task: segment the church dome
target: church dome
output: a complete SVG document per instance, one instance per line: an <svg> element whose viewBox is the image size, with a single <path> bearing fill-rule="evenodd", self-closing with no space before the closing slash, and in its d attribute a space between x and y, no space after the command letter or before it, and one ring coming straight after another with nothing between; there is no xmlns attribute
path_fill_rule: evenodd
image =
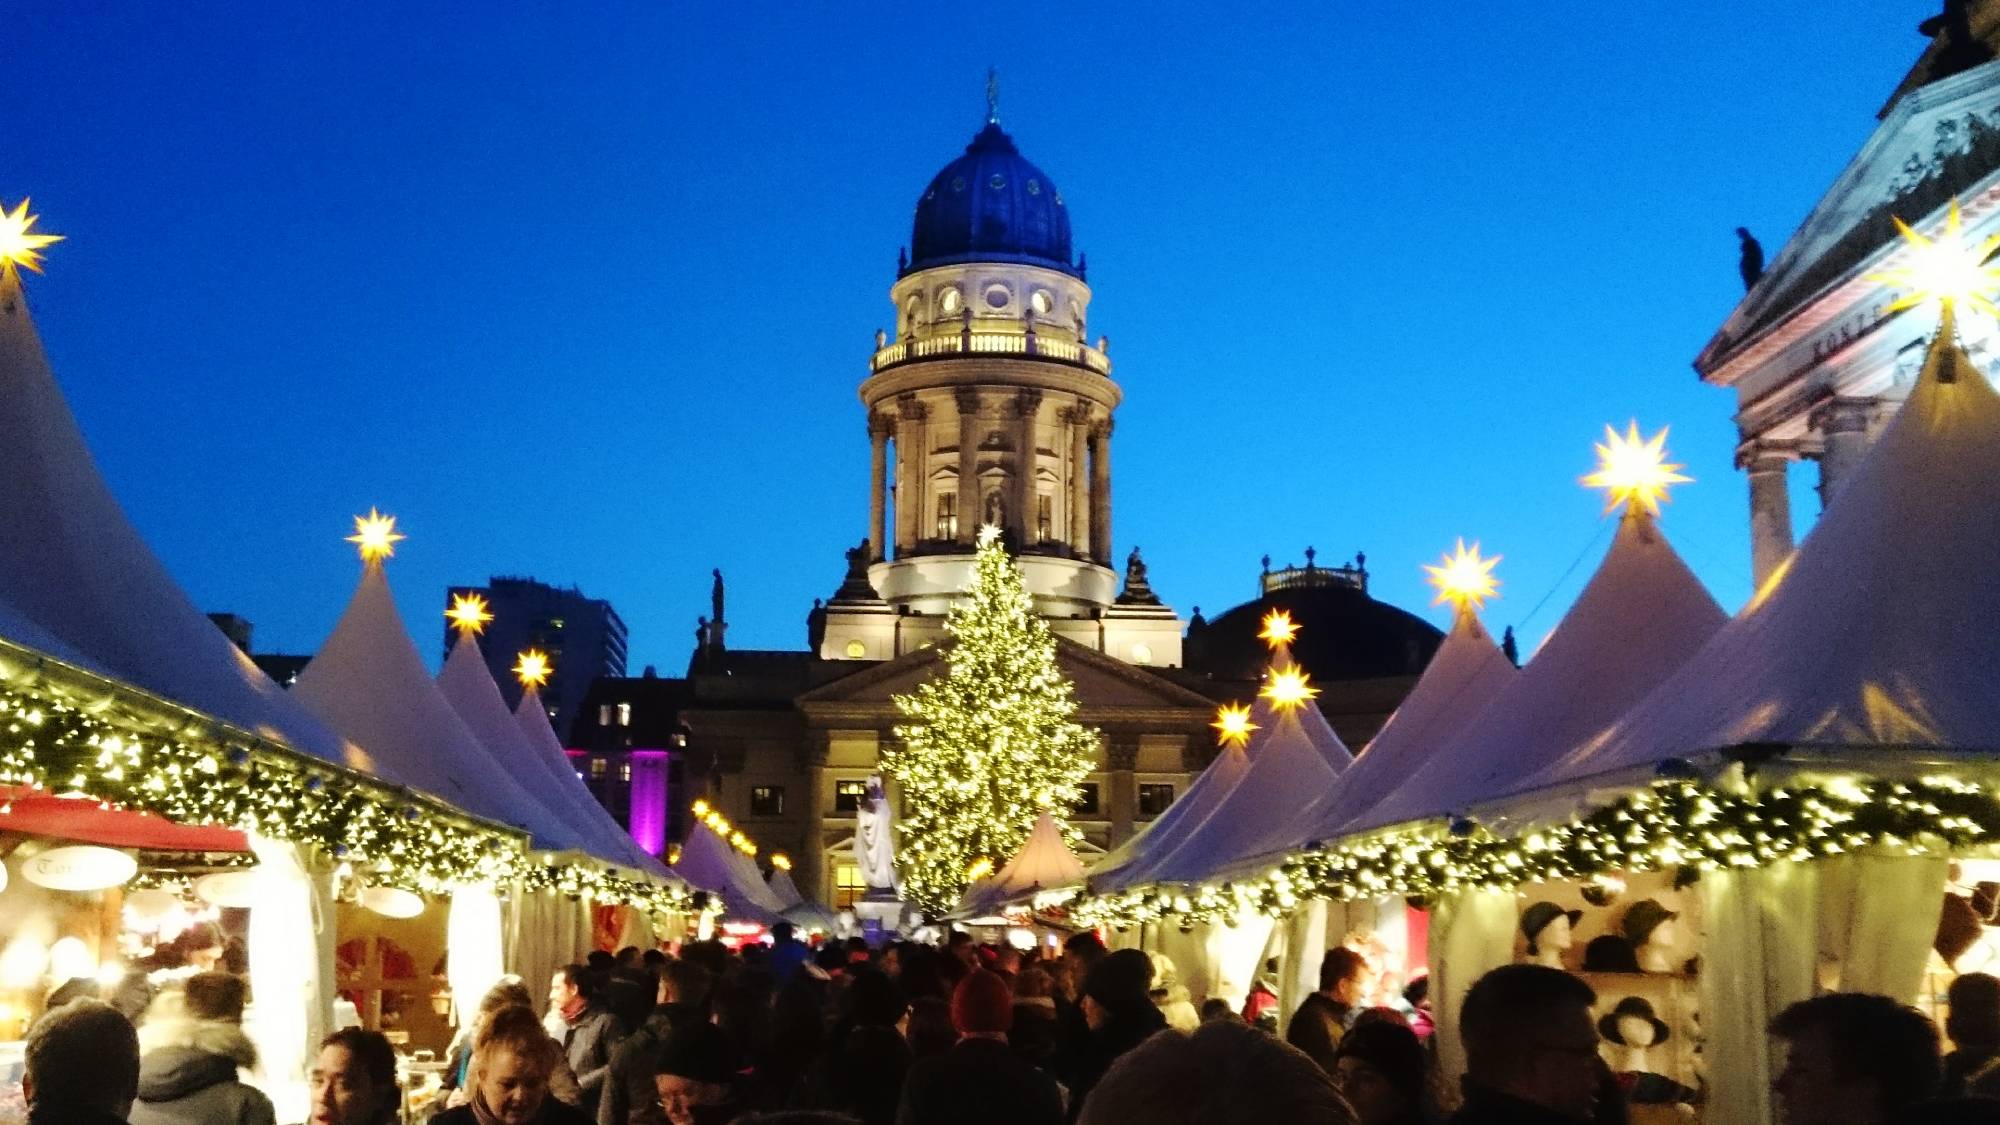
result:
<svg viewBox="0 0 2000 1125"><path fill-rule="evenodd" d="M945 166L933 179L916 205L908 270L969 262L1003 262L1042 266L1081 276L1072 264L1070 219L1062 196L1048 176L1020 155L1013 141L996 123L990 122L972 139L964 154Z"/></svg>
<svg viewBox="0 0 2000 1125"><path fill-rule="evenodd" d="M1270 591L1256 600L1243 603L1189 630L1185 660L1189 669L1223 680L1254 680L1261 675L1269 659L1269 648L1259 637L1264 616L1274 609L1288 612L1300 631L1292 645L1293 658L1315 682L1322 682L1420 675L1443 639L1440 631L1419 617L1373 598L1362 590L1342 583Z"/></svg>

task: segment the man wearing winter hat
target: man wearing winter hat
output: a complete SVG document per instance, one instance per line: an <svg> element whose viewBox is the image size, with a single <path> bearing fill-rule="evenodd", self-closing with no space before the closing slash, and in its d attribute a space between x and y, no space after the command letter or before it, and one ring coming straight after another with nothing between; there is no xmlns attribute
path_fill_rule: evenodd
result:
<svg viewBox="0 0 2000 1125"><path fill-rule="evenodd" d="M1145 952L1125 948L1108 954L1091 969L1085 980L1081 1008L1091 1032L1071 1070L1073 1077L1068 1118L1073 1122L1080 1115L1084 1099L1115 1060L1167 1026L1165 1019L1150 999L1152 965Z"/></svg>
<svg viewBox="0 0 2000 1125"><path fill-rule="evenodd" d="M712 1024L700 1021L674 1031L668 1038L657 1063L655 1081L661 1105L669 1125L703 1125L731 1120L735 1113L730 1103L737 1066L734 1052L724 1033Z"/></svg>
<svg viewBox="0 0 2000 1125"><path fill-rule="evenodd" d="M983 969L970 972L954 989L950 1010L953 1025L961 1037L951 1050L918 1060L908 1072L896 1118L897 1125L1061 1125L1062 1099L1054 1080L1010 1050L1006 1035L1013 1017L1013 997L1004 977Z"/></svg>

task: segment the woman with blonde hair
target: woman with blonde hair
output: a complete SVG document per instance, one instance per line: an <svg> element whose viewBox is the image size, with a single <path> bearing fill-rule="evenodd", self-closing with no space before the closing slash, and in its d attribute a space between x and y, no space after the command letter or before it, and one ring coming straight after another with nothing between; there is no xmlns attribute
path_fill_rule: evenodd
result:
<svg viewBox="0 0 2000 1125"><path fill-rule="evenodd" d="M466 1091L467 1103L445 1111L433 1119L434 1125L593 1125L589 1117L552 1095L551 1080L563 1055L562 1047L549 1036L531 1007L508 1006L493 1013L480 1026L475 1038Z"/></svg>

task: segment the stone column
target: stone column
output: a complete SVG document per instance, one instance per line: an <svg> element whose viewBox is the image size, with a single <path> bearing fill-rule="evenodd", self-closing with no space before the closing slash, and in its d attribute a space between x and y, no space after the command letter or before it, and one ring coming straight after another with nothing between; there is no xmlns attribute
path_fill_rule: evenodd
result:
<svg viewBox="0 0 2000 1125"><path fill-rule="evenodd" d="M974 544L982 514L982 505L977 474L979 433L978 411L980 407L980 396L976 389L962 387L955 392L959 417L959 460L957 494L957 543Z"/></svg>
<svg viewBox="0 0 2000 1125"><path fill-rule="evenodd" d="M868 430L871 443L870 527L869 561L881 561L884 557L886 542L887 443L891 432L890 420L886 415L871 411L868 420Z"/></svg>
<svg viewBox="0 0 2000 1125"><path fill-rule="evenodd" d="M897 484L895 515L897 529L896 554L900 558L927 536L924 520L929 519L927 407L912 393L898 398L895 440L895 469Z"/></svg>
<svg viewBox="0 0 2000 1125"><path fill-rule="evenodd" d="M1738 449L1737 465L1746 471L1749 483L1750 519L1754 587L1760 589L1790 555L1794 545L1792 520L1789 507L1788 470L1794 454L1786 447L1752 440Z"/></svg>
<svg viewBox="0 0 2000 1125"><path fill-rule="evenodd" d="M1112 557L1111 514L1111 466L1110 451L1113 422L1107 417L1093 427L1092 452L1091 507L1091 555L1097 562L1104 563Z"/></svg>
<svg viewBox="0 0 2000 1125"><path fill-rule="evenodd" d="M1832 503L1839 490L1851 477L1870 445L1870 425L1878 403L1872 399L1836 397L1821 404L1812 411L1809 424L1824 435L1823 451L1820 457L1820 492L1822 511Z"/></svg>
<svg viewBox="0 0 2000 1125"><path fill-rule="evenodd" d="M807 881L799 889L805 898L830 907L832 887L826 877L825 820L832 815L833 802L831 772L828 768L831 738L829 730L808 728L803 766L807 775L809 791L804 833L805 853L794 866L795 879L802 873Z"/></svg>
<svg viewBox="0 0 2000 1125"><path fill-rule="evenodd" d="M1043 395L1039 389L1022 389L1016 393L1014 404L1017 420L1016 457L1011 518L1016 532L1016 542L1024 547L1035 544L1039 538L1036 519L1037 420Z"/></svg>
<svg viewBox="0 0 2000 1125"><path fill-rule="evenodd" d="M1138 799L1136 779L1134 773L1139 750L1138 735L1118 732L1107 734L1107 793L1103 794L1103 809L1110 821L1108 846L1115 849L1134 833Z"/></svg>
<svg viewBox="0 0 2000 1125"><path fill-rule="evenodd" d="M1064 410L1061 418L1067 427L1071 445L1067 475L1068 495L1066 506L1069 545L1078 555L1088 557L1090 550L1089 480L1088 476L1090 405L1080 399L1077 404Z"/></svg>

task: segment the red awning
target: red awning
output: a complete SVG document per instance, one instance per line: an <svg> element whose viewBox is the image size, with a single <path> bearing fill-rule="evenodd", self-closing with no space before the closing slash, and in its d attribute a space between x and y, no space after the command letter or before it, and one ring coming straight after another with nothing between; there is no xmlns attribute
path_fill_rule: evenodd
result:
<svg viewBox="0 0 2000 1125"><path fill-rule="evenodd" d="M13 832L107 846L162 851L249 852L247 835L234 829L209 826L185 826L147 813L103 808L94 800L58 797L21 786L0 787L0 832Z"/></svg>

